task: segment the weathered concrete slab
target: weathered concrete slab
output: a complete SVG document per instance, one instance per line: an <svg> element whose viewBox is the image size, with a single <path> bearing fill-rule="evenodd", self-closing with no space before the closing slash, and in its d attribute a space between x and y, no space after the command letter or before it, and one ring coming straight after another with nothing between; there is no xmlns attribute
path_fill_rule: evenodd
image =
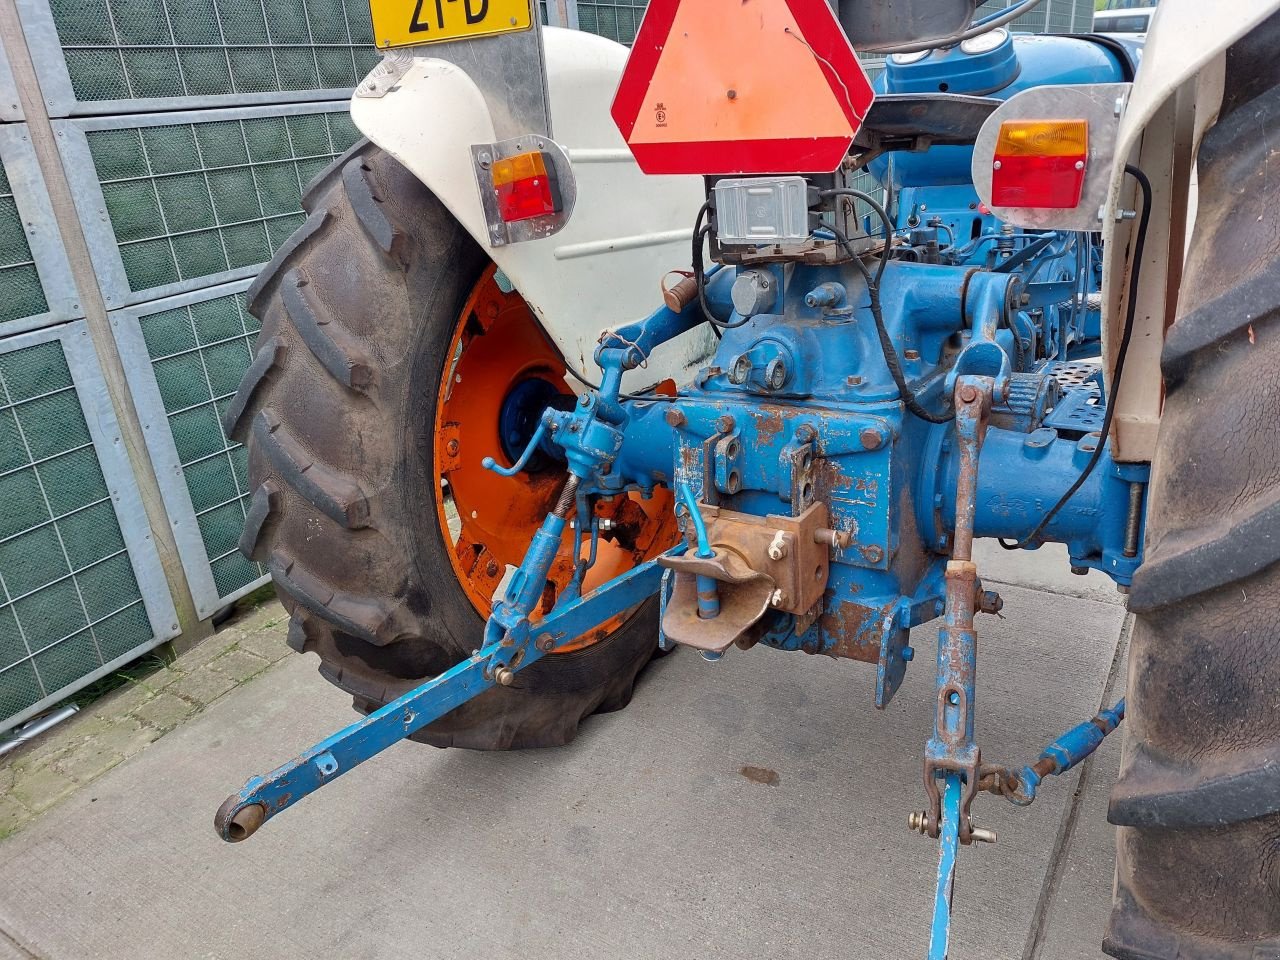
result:
<svg viewBox="0 0 1280 960"><path fill-rule="evenodd" d="M226 846L213 836L212 813L228 792L352 718L340 696L314 674L313 661L293 658L231 693L0 845L0 928L40 958L331 957L523 958L911 958L924 956L937 845L906 830L906 814L922 805L919 755L931 724L931 627L914 640L922 655L894 703L883 714L872 708L873 671L861 665L755 649L710 665L683 651L656 664L628 710L591 720L575 744L564 750L488 756L401 744L282 815L248 843ZM981 620L979 736L988 760L1033 758L1048 738L1097 709L1124 612L1113 604L1007 587L1005 620ZM955 957L1005 959L1022 956L1074 777L1023 811L990 797L979 800L977 822L1000 831L1000 843L962 852ZM1080 896L1108 900L1110 867L1082 883ZM742 776L744 765L777 772L774 787Z"/></svg>

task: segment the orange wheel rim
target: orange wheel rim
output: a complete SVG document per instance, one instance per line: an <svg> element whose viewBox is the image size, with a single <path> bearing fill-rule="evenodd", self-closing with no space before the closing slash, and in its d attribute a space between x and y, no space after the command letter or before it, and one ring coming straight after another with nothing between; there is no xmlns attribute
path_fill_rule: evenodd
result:
<svg viewBox="0 0 1280 960"><path fill-rule="evenodd" d="M498 285L496 267L490 266L474 287L456 322L438 390L434 434L436 510L456 578L479 615L489 617L493 600L509 569L520 565L532 537L552 507L566 478L565 465L557 463L542 471L503 478L480 464L486 455L510 467L500 434L501 407L514 388L531 378L544 380L566 397L573 396L565 382L567 370L563 357L543 332L521 295ZM596 515L613 520L614 539L598 538L596 562L584 576L583 594L672 546L677 534L670 493L658 489L647 502L634 493L597 503ZM573 536L565 536L535 620L545 614L572 579L574 568ZM590 647L616 630L627 619L625 612L555 650L561 653ZM590 541L583 537L582 555L585 560Z"/></svg>

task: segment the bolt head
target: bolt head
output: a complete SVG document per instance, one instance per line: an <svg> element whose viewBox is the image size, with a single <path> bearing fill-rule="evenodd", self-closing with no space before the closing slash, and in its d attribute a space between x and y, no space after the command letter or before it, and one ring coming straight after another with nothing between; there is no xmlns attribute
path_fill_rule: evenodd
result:
<svg viewBox="0 0 1280 960"><path fill-rule="evenodd" d="M685 414L680 409L669 409L664 416L666 423L673 428L677 428L684 425L687 421Z"/></svg>
<svg viewBox="0 0 1280 960"><path fill-rule="evenodd" d="M910 646L904 646L901 652L901 656L904 662L909 662L913 661L915 654L914 648Z"/></svg>
<svg viewBox="0 0 1280 960"><path fill-rule="evenodd" d="M728 415L724 415L717 419L717 428L720 433L729 433L735 428L735 422L733 417Z"/></svg>
<svg viewBox="0 0 1280 960"><path fill-rule="evenodd" d="M859 435L860 442L865 449L870 450L878 449L884 443L884 435L880 430L872 427L862 429Z"/></svg>
<svg viewBox="0 0 1280 960"><path fill-rule="evenodd" d="M450 456L454 456L458 454L459 450L459 442L455 439L450 439L446 445L446 450Z"/></svg>

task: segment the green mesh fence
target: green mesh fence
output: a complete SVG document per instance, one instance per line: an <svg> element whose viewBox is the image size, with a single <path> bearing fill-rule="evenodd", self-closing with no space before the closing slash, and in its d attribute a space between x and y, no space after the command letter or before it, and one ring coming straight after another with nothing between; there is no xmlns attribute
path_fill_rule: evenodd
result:
<svg viewBox="0 0 1280 960"><path fill-rule="evenodd" d="M345 111L198 122L152 127L88 130L86 138L130 291L138 292L266 263L276 248L304 221L300 198L307 183L360 136Z"/></svg>
<svg viewBox="0 0 1280 960"><path fill-rule="evenodd" d="M44 314L49 308L13 192L6 170L0 162L0 324L17 319Z"/></svg>
<svg viewBox="0 0 1280 960"><path fill-rule="evenodd" d="M76 101L84 102L179 97L208 97L353 87L377 63L367 0L50 0L50 9Z"/></svg>
<svg viewBox="0 0 1280 960"><path fill-rule="evenodd" d="M629 45L634 41L647 4L647 0L577 0L579 28Z"/></svg>
<svg viewBox="0 0 1280 960"><path fill-rule="evenodd" d="M117 658L151 641L153 632L61 344L56 340L0 353L0 718L12 716Z"/></svg>
<svg viewBox="0 0 1280 960"><path fill-rule="evenodd" d="M264 567L242 557L237 548L250 492L246 450L226 437L220 419L251 359L260 324L247 311L244 293L219 297L139 317L139 323L196 520L219 597L227 597L243 587L267 575Z"/></svg>

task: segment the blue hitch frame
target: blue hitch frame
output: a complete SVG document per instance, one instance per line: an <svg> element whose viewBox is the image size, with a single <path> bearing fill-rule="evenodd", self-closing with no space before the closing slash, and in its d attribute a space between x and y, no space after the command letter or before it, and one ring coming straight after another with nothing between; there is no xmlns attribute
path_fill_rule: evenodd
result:
<svg viewBox="0 0 1280 960"><path fill-rule="evenodd" d="M663 571L656 558L639 565L599 589L552 611L545 619L531 626L525 619L523 631L512 631L486 642L485 646L448 670L320 742L265 776L253 776L241 790L226 799L215 816L214 827L222 839L234 843L248 838L266 822L316 790L494 686L509 683L516 673L554 650L557 645L582 634L617 611L631 607L657 592ZM529 643L530 635L536 633L536 641Z"/></svg>

